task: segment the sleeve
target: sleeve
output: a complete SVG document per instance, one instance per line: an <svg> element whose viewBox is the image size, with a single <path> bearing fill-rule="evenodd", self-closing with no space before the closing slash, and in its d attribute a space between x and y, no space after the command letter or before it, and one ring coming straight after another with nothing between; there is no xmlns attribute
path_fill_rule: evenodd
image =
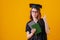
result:
<svg viewBox="0 0 60 40"><path fill-rule="evenodd" d="M42 18L43 24L45 26L44 18L43 20Z"/></svg>
<svg viewBox="0 0 60 40"><path fill-rule="evenodd" d="M45 23L42 17L41 22L42 20L43 29L45 32Z"/></svg>
<svg viewBox="0 0 60 40"><path fill-rule="evenodd" d="M44 19L43 17L44 24L45 22L45 27L46 33L50 33L49 32L50 29L46 20L46 18Z"/></svg>
<svg viewBox="0 0 60 40"><path fill-rule="evenodd" d="M27 31L31 32L31 29L27 23L26 28L26 33Z"/></svg>

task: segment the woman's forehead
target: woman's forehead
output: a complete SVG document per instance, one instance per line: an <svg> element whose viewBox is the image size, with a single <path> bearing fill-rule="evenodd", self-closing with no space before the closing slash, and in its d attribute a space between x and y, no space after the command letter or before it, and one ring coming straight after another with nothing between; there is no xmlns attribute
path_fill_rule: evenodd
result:
<svg viewBox="0 0 60 40"><path fill-rule="evenodd" d="M37 11L37 9L36 8L32 8L32 11Z"/></svg>

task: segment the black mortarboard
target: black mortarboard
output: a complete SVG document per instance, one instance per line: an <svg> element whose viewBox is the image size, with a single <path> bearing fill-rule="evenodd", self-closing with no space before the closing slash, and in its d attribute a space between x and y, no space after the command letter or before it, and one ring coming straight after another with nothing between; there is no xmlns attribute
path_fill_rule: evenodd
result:
<svg viewBox="0 0 60 40"><path fill-rule="evenodd" d="M30 4L30 8L34 8L38 9L42 8L42 5L38 4Z"/></svg>

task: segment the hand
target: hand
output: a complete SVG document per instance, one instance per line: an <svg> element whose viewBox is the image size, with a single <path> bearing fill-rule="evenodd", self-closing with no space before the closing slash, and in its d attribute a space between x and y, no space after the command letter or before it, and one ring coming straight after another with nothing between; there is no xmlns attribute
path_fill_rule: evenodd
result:
<svg viewBox="0 0 60 40"><path fill-rule="evenodd" d="M45 27L46 33L49 33L50 31L50 29L46 19L46 15L44 15L43 19L45 23Z"/></svg>
<svg viewBox="0 0 60 40"><path fill-rule="evenodd" d="M35 27L34 29L30 30L32 31L30 32L34 34L36 31Z"/></svg>
<svg viewBox="0 0 60 40"><path fill-rule="evenodd" d="M33 36L36 31L36 29L32 29L30 34L28 30L27 32L27 39L29 39Z"/></svg>
<svg viewBox="0 0 60 40"><path fill-rule="evenodd" d="M46 21L46 15L44 15L43 20Z"/></svg>

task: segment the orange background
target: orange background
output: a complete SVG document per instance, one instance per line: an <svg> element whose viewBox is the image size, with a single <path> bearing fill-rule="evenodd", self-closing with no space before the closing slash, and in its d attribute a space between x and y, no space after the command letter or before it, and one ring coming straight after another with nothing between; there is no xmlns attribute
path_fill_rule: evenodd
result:
<svg viewBox="0 0 60 40"><path fill-rule="evenodd" d="M29 21L29 13L30 11L29 4L32 3L42 4L43 7L41 11L42 17L43 17L45 13L47 17L47 21L49 25L50 29L50 33L48 35L48 40L60 40L60 30L59 32L60 28L60 9L59 11L60 7L60 2L59 4L60 1L58 0L1 0L0 3L1 3L0 10L1 8L0 19L1 17L0 26L0 40L26 40L25 26L26 26L27 21Z"/></svg>

